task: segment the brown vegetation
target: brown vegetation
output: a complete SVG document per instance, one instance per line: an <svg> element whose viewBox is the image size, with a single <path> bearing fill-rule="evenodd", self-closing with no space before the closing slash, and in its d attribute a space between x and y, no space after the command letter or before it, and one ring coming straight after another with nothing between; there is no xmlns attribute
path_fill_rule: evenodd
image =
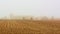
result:
<svg viewBox="0 0 60 34"><path fill-rule="evenodd" d="M0 34L60 34L60 21L56 21L58 20L54 21L39 21L27 20L0 20Z"/></svg>

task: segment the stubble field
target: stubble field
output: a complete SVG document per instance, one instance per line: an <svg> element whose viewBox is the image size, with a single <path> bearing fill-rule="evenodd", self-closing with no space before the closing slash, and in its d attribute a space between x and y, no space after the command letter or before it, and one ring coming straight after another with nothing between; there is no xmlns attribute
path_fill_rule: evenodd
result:
<svg viewBox="0 0 60 34"><path fill-rule="evenodd" d="M27 20L0 20L0 34L60 34L60 21L51 21L53 20L49 21L39 21Z"/></svg>

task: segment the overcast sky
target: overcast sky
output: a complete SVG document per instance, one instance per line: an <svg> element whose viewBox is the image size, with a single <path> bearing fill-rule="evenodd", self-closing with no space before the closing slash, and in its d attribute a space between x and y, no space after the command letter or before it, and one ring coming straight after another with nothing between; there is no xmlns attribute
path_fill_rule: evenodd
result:
<svg viewBox="0 0 60 34"><path fill-rule="evenodd" d="M48 16L48 17L52 16L56 17L60 17L60 0L0 0L0 17L7 16L11 13L15 14L16 15L26 15L39 16Z"/></svg>

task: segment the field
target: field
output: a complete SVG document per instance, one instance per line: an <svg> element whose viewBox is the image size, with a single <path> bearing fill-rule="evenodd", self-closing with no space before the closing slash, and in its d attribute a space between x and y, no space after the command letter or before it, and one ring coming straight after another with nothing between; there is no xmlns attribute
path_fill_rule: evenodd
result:
<svg viewBox="0 0 60 34"><path fill-rule="evenodd" d="M0 20L0 34L60 34L60 21L54 20L56 21L49 20L51 21L41 21L43 20L39 21L27 20Z"/></svg>

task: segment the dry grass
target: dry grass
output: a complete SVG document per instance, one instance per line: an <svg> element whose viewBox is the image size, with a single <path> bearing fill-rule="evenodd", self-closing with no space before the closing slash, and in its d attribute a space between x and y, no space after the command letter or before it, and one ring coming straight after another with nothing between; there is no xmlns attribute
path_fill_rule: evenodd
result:
<svg viewBox="0 0 60 34"><path fill-rule="evenodd" d="M0 20L0 34L60 34L60 21L38 21L26 20Z"/></svg>

